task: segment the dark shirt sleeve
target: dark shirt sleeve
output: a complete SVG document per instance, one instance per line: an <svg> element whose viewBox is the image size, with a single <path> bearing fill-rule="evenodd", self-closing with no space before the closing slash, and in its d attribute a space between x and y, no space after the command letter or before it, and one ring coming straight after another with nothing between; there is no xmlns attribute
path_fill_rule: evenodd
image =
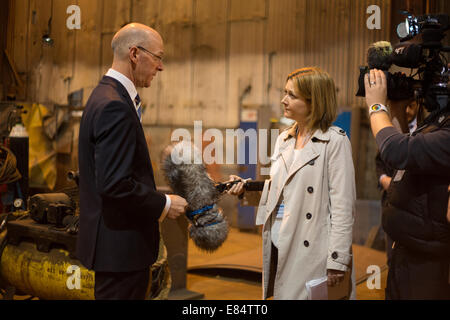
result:
<svg viewBox="0 0 450 320"><path fill-rule="evenodd" d="M376 167L376 171L378 180L383 174L384 174L390 177L392 176L393 172L392 172L393 170L385 164L381 158L380 152L377 152L376 159L375 157Z"/></svg>
<svg viewBox="0 0 450 320"><path fill-rule="evenodd" d="M382 185L380 183L380 178L383 174L389 177L392 177L393 173L391 168L386 165L381 158L380 152L378 151L375 159L376 169L377 185L380 190L383 191Z"/></svg>
<svg viewBox="0 0 450 320"><path fill-rule="evenodd" d="M134 158L136 147L136 129L129 106L125 105L119 101L113 101L106 106L103 111L96 124L95 135L95 161L96 165L95 172L97 189L101 195L103 200L113 205L126 206L126 211L136 215L150 215L155 221L159 218L164 208L166 200L165 195L155 190L146 184L139 181L133 175Z"/></svg>
<svg viewBox="0 0 450 320"><path fill-rule="evenodd" d="M426 133L418 133L414 136L410 136L406 134L400 133L393 127L386 127L379 131L376 137L376 141L380 151L381 158L386 164L395 169L404 170L402 169L415 170L422 172L436 172L436 170L448 170L450 167L450 127L444 127L432 132Z"/></svg>

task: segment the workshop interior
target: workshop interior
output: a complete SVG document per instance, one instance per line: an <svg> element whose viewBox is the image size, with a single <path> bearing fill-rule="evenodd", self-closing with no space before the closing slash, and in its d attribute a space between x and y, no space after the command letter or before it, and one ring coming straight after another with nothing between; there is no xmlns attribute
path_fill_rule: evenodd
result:
<svg viewBox="0 0 450 320"><path fill-rule="evenodd" d="M176 130L183 129L193 140L201 157L205 152L222 161L203 163L195 173L196 178L214 181L214 185L200 196L205 203L214 201L215 219L207 222L219 234L212 244L208 235L196 235L199 220L192 216L164 220L160 225L159 254L151 269L151 284L148 298L156 300L221 299L260 300L262 293L262 227L255 224L257 206L242 206L241 199L228 194L230 174L254 181L245 187L261 191L268 176L275 132L280 132L293 124L283 114L280 104L287 75L293 70L306 66L317 66L328 72L336 83L338 114L335 124L344 130L351 143L356 185L356 200L352 242L357 300L384 300L388 268L387 263L385 234L381 226L381 195L376 168L377 145L372 135L364 99L358 95L360 68L366 65L367 47L380 40L399 42L398 27L407 17L440 12L450 14L450 2L445 0L247 0L200 1L196 0L0 0L0 298L7 300L94 300L94 271L86 269L76 257L76 245L79 228L79 192L78 139L82 115L90 95L113 61L111 41L116 31L130 22L138 22L156 29L165 41L164 70L155 77L150 87L138 90L142 103L142 125L151 159L157 190L167 194L176 191L169 178L177 169L165 157ZM260 133L256 140L228 138L230 131L256 131ZM258 145L258 162L247 156L237 159L240 153L248 155L253 143ZM212 146L221 137L225 148L211 152ZM229 153L239 161L225 161ZM448 31L443 41L448 46Z"/></svg>

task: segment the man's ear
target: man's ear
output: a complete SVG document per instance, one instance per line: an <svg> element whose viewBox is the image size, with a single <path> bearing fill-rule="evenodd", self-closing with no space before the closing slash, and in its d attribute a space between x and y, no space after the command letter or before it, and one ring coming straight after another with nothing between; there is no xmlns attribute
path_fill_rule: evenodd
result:
<svg viewBox="0 0 450 320"><path fill-rule="evenodd" d="M136 47L131 47L129 50L129 58L132 63L136 64L137 62L137 53L138 51Z"/></svg>

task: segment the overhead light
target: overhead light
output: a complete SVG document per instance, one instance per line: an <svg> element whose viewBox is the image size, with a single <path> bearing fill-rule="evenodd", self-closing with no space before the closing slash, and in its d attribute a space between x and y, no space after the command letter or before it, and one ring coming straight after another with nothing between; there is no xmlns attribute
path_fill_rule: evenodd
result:
<svg viewBox="0 0 450 320"><path fill-rule="evenodd" d="M42 38L43 43L46 45L51 46L53 45L54 41L50 36L51 35L45 34Z"/></svg>
<svg viewBox="0 0 450 320"><path fill-rule="evenodd" d="M48 24L48 29L45 34L44 34L42 38L43 44L50 46L53 46L54 41L51 37L52 21L52 15L49 19ZM52 3L52 8L53 6L53 1Z"/></svg>

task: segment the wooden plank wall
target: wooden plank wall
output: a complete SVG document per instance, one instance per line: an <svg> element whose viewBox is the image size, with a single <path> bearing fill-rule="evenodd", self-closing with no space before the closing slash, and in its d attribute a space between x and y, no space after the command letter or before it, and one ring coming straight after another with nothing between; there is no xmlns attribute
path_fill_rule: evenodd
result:
<svg viewBox="0 0 450 320"><path fill-rule="evenodd" d="M390 0L334 1L332 6L328 0L253 0L249 1L231 0L221 1L199 0L52 0L16 0L14 4L14 37L10 47L15 62L27 85L26 93L23 99L45 103L65 104L69 93L84 88L84 102L112 61L110 42L115 31L127 22L135 21L147 24L159 30L165 40L166 57L165 71L156 78L150 89L141 90L147 109L144 124L173 126L192 125L193 120L200 119L209 127L234 127L238 125L240 103L255 105L271 105L273 116L280 115L279 101L286 75L293 69L307 65L317 65L328 71L335 78L339 91L339 103L342 108L349 108L360 103L354 96L357 67L364 62L365 47L373 41L387 38ZM369 4L378 4L382 9L382 30L369 30L365 27L366 9ZM81 30L66 29L66 7L76 3L81 9ZM53 47L42 45L41 37L48 30L48 22L51 17ZM251 89L243 96L245 89Z"/></svg>

